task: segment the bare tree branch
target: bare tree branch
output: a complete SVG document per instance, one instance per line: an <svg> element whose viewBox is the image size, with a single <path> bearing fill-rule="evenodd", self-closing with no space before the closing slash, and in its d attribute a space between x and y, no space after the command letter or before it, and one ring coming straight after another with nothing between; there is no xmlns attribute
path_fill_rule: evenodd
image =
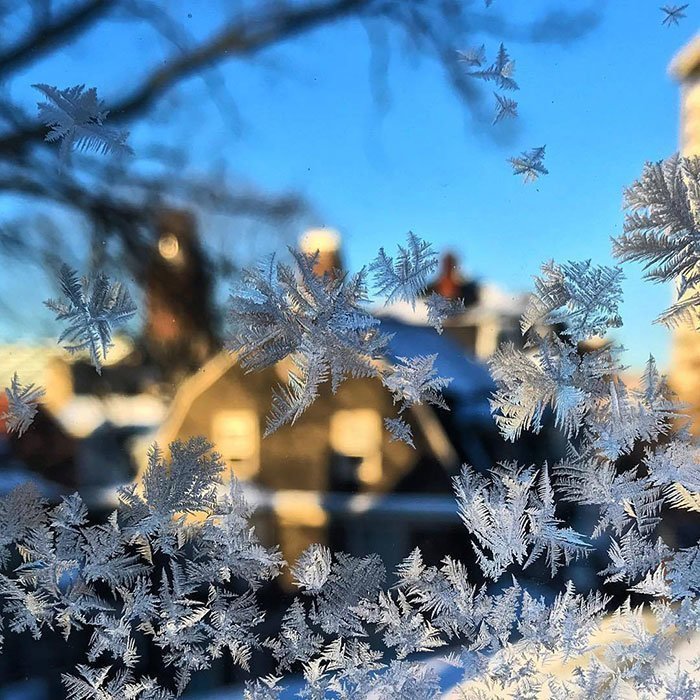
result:
<svg viewBox="0 0 700 700"><path fill-rule="evenodd" d="M0 55L0 77L6 75L23 67L30 62L35 62L49 52L85 31L88 27L114 7L116 0L86 0L88 1L68 9L52 22L47 24L39 23L23 38Z"/></svg>
<svg viewBox="0 0 700 700"><path fill-rule="evenodd" d="M404 39L412 55L428 57L442 66L447 80L472 116L483 122L480 87L456 59L455 49L464 47L474 31L517 37L526 41L568 42L591 28L596 16L594 11L562 10L539 17L531 23L514 27L492 10L484 12L461 0L279 0L251 3L231 3L231 9L211 18L216 23L209 36L196 40L159 0L65 0L54 17L49 0L34 0L31 25L14 44L0 50L0 77L6 86L29 64L51 56L69 42L87 36L107 18L123 19L129 26L143 25L167 41L168 50L114 96L104 96L110 123L135 123L169 92L193 76L202 76L211 98L226 115L236 108L217 67L226 60L250 60L262 51L342 20L361 19L368 25L370 46L376 51L370 68L377 102L388 99L388 84L380 72L386 71L394 32ZM17 103L7 90L0 92L0 192L54 204L85 216L102 237L112 237L122 242L121 252L137 271L145 248L153 244L148 228L161 205L172 203L225 213L275 226L298 222L308 207L293 195L266 195L223 178L191 178L186 170L187 150L157 143L140 147L138 158L131 162L101 162L77 156L69 172L57 170L57 148L43 141L48 129L30 114L30 105ZM145 163L148 176L137 173Z"/></svg>

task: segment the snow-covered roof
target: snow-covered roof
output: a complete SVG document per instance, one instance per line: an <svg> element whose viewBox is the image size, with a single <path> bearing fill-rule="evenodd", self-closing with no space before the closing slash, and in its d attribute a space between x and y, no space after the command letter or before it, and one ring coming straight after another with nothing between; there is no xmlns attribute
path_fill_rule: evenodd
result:
<svg viewBox="0 0 700 700"><path fill-rule="evenodd" d="M146 393L134 396L122 395L110 395L104 398L88 395L75 395L55 413L55 417L63 428L70 434L76 437L85 437L90 434L102 424L108 422L118 427L135 426L146 428L154 428L161 424L166 414L167 406L161 399Z"/></svg>
<svg viewBox="0 0 700 700"><path fill-rule="evenodd" d="M434 365L441 376L449 377L453 380L444 393L456 400L459 417L464 420L490 415L489 411L488 398L496 387L486 366L482 363L467 357L462 349L453 341L444 334L440 335L431 327L410 325L394 318L383 318L381 327L382 331L393 336L389 345L390 353L394 358L438 354Z"/></svg>
<svg viewBox="0 0 700 700"><path fill-rule="evenodd" d="M491 283L486 283L480 286L479 301L475 304L468 307L465 313L455 319L457 323L478 323L487 319L500 318L518 318L522 313L526 303L527 295L507 292L499 286ZM372 308L372 313L376 316L383 319L388 317L397 319L407 324L424 326L428 324L428 310L424 299L418 299L414 306L404 301L400 301L387 305L378 305Z"/></svg>

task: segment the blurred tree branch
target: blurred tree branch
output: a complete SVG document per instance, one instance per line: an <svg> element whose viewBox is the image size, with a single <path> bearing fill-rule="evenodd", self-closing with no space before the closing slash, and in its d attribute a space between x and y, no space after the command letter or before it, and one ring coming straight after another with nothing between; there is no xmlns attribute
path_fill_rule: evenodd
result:
<svg viewBox="0 0 700 700"><path fill-rule="evenodd" d="M101 28L107 22L123 22L127 31L145 27L164 39L169 48L159 60L153 58L112 96L100 94L108 103L110 123L133 126L146 117L169 92L194 76L202 77L214 101L225 98L228 112L234 100L225 90L223 78L216 72L224 61L250 61L260 52L341 21L360 20L373 28L367 34L383 53L389 51L386 35L397 31L413 54L437 61L457 94L478 120L482 93L455 59L455 49L464 47L475 32L516 36L521 40L567 42L588 31L595 22L593 10L565 11L537 18L530 26L512 27L493 7L486 11L481 3L462 0L260 0L223 5L215 26L206 37L193 38L168 5L152 0L28 0L26 17L16 7L0 9L0 21L14 29L4 35L13 38L0 47L0 193L56 204L84 216L98 236L117 239L138 280L145 248L152 245L152 217L167 202L256 219L272 227L293 223L308 211L307 204L293 194L272 195L217 177L191 177L181 174L188 153L174 149L162 151L153 158L156 174L144 175L136 167L144 161L142 148L132 162L104 163L97 158L77 155L71 169L58 170L56 147L44 142L46 128L32 115L34 104L18 104L10 95L9 86L28 69ZM372 63L381 70L386 61Z"/></svg>

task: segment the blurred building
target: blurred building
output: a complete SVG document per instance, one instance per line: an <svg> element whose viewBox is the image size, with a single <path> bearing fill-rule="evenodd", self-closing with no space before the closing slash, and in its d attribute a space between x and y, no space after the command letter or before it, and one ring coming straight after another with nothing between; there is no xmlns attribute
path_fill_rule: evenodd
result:
<svg viewBox="0 0 700 700"><path fill-rule="evenodd" d="M446 297L464 299L466 312L446 322L442 336L428 326L425 303L381 308L383 329L391 336L388 358L437 354L436 367L440 375L454 378L445 393L449 412L417 405L404 414L413 434L416 449L390 439L382 420L397 414L390 395L379 379L348 379L335 394L324 386L318 399L293 426L286 426L263 440L274 388L288 380L289 360L260 372L245 373L217 339L212 283L192 216L181 211L166 211L156 223L154 251L146 269L143 334L134 340L118 335L99 376L86 358L71 356L57 348L0 350L0 369L9 377L16 368L25 382L33 381L47 388L47 396L35 425L19 440L13 440L12 449L28 469L57 482L63 488L78 488L94 511L113 508L117 486L132 480L145 465L148 447L156 440L164 449L171 441L201 435L212 442L260 508L258 524L269 543L280 543L285 557L292 562L309 543L321 541L355 554L379 551L389 567L416 546L424 546L438 557L467 545L454 503L451 480L464 462L486 471L497 460L519 458L530 461L550 458L558 446L545 435L507 446L499 436L488 409L493 383L483 361L504 338L517 336L523 300L468 278L460 269L455 255L447 254L430 288ZM308 231L299 242L303 251L317 255L316 274L331 274L344 271L340 235L330 228ZM42 467L49 454L61 462Z"/></svg>
<svg viewBox="0 0 700 700"><path fill-rule="evenodd" d="M448 251L441 258L438 274L427 288L427 294L434 292L450 299L461 299L464 303L464 312L448 319L443 323L445 335L451 339L470 357L486 361L503 341L509 340L521 344L520 317L528 300L526 295L509 293L493 283L485 283L471 278L462 271L456 254ZM375 313L382 318L393 318L411 325L428 326L428 311L424 300L419 299L414 306L405 302L398 302L376 309Z"/></svg>
<svg viewBox="0 0 700 700"><path fill-rule="evenodd" d="M199 435L207 436L268 517L260 524L272 542L279 543L287 560L292 561L312 542L328 542L338 549L360 554L378 550L390 566L432 533L447 544L446 533L451 529L462 534L451 491L451 479L464 461L486 468L499 458L501 442L490 417L488 399L494 387L486 367L473 359L475 333L466 344L460 333L439 335L423 323L385 316L383 328L392 337L388 351L392 357L437 353L436 366L441 375L455 378L445 393L451 412L435 411L431 406L415 406L404 416L413 431L415 449L390 439L382 419L397 414L392 399L378 378L348 379L334 395L325 385L318 398L293 426L286 426L262 439L274 388L287 381L290 364L288 359L260 372L245 373L230 354L221 350L181 384L154 439L161 445ZM340 235L329 228L308 231L300 241L302 251L317 255L316 274L334 274L343 270ZM466 289L473 289L472 308L479 303L476 284L456 284L452 291L462 297ZM143 464L147 441L141 442ZM452 327L460 331L458 320Z"/></svg>
<svg viewBox="0 0 700 700"><path fill-rule="evenodd" d="M700 34L681 50L673 60L670 69L672 74L680 84L680 121L679 146L681 154L685 156L700 156ZM695 435L700 435L700 334L691 325L683 325L673 330L672 350L669 377L670 386L687 407L692 419L692 429Z"/></svg>

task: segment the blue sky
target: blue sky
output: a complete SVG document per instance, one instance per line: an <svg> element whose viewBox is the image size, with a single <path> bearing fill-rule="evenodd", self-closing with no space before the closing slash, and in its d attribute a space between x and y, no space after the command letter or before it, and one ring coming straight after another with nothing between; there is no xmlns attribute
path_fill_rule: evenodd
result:
<svg viewBox="0 0 700 700"><path fill-rule="evenodd" d="M232 129L232 121L204 101L193 110L195 122L177 130L162 126L158 114L132 134L135 149L158 132L162 141L188 142L196 167L204 169L221 162L264 188L300 191L318 210L318 223L341 230L348 266L355 269L372 257L379 245L394 247L409 229L434 243L437 248L457 250L467 272L516 292L525 290L542 261L590 258L610 264L610 237L622 230L622 190L638 176L645 161L665 158L677 149L679 90L667 71L670 59L697 31L700 2L692 2L679 27L664 28L658 0L616 0L600 4L602 20L586 37L566 46L505 42L517 65L519 116L517 124L494 128L476 127L447 84L440 67L434 62L405 60L395 45L387 76L390 100L384 109L372 98L367 35L360 23L348 22L282 45L259 56L255 65L229 62L220 69L241 113L241 129ZM144 36L123 36L123 25L115 25L27 73L25 85L39 81L61 86L84 82L109 95L110 86L125 81L138 50L146 50ZM651 322L670 300L670 290L641 282L640 268L626 265L624 321L617 337L628 349L628 363L641 364L652 351L664 364L668 356L669 334ZM546 143L549 175L530 186L513 176L505 159L522 151ZM495 0L491 9L524 18L562 3L539 1ZM206 32L209 20L204 6L183 2L195 34ZM473 36L473 44L485 43L490 58L498 47L498 37ZM224 246L236 233L220 225L213 235ZM587 7L591 3L566 1L566 7ZM204 94L194 80L192 90ZM87 50L97 59L84 60ZM24 96L24 86L13 87Z"/></svg>

